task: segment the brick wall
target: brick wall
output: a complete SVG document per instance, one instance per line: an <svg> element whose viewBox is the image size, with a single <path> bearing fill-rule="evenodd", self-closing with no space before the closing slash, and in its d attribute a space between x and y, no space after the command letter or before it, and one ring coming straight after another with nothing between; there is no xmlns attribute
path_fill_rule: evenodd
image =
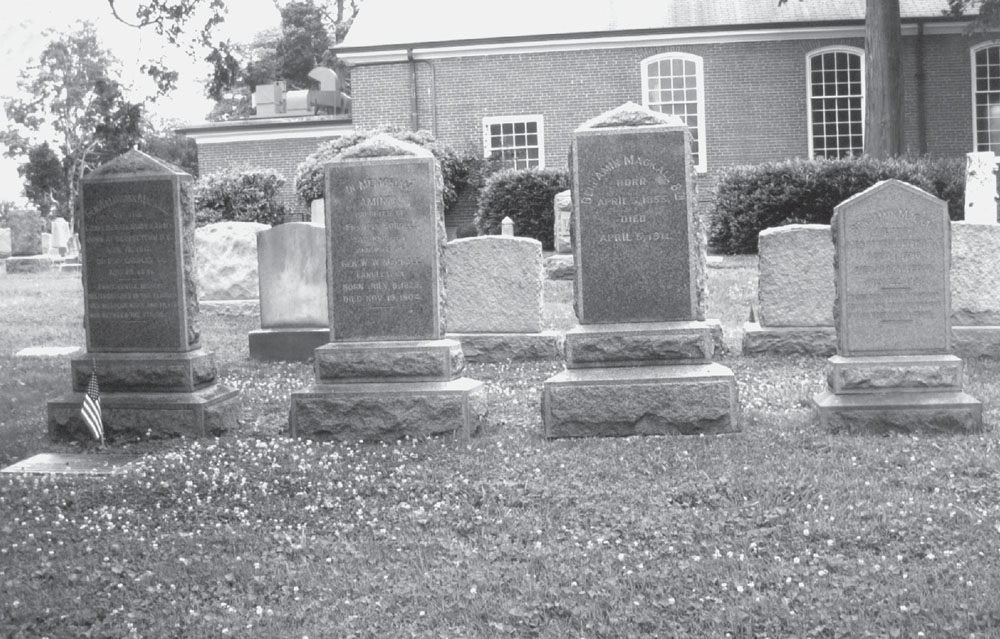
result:
<svg viewBox="0 0 1000 639"><path fill-rule="evenodd" d="M279 201L286 206L290 220L309 220L309 209L295 196L294 181L297 166L323 142L331 137L310 137L201 144L198 148L199 174L205 175L231 168L269 168L277 171L287 179L279 194Z"/></svg>
<svg viewBox="0 0 1000 639"><path fill-rule="evenodd" d="M416 64L419 127L428 129L458 149L482 152L481 131L483 117L538 113L544 116L546 166L565 167L571 133L581 122L628 100L642 103L641 60L671 50L701 56L704 62L705 138L709 173L727 166L807 156L808 152L806 77L806 54L814 49L840 44L864 48L863 38L689 45L685 46L613 49L440 59ZM958 157L972 149L969 48L980 40L959 35L925 36L923 58L925 62L925 145L929 154ZM355 127L368 128L383 125L411 126L411 69L407 63L356 67L352 73ZM916 37L904 37L905 140L909 150L919 152Z"/></svg>

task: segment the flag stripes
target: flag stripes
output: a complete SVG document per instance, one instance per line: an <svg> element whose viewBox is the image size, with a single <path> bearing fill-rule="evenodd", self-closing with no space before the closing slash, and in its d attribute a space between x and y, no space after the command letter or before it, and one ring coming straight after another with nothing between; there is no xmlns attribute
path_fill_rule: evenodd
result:
<svg viewBox="0 0 1000 639"><path fill-rule="evenodd" d="M104 438L104 432L101 408L100 403L100 397L96 369L92 372L81 409L81 415L87 427L94 439L103 442Z"/></svg>

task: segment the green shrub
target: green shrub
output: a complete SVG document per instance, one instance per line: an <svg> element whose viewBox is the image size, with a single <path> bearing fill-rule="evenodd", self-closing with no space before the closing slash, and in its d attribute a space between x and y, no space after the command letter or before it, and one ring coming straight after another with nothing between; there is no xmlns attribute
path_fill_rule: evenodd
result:
<svg viewBox="0 0 1000 639"><path fill-rule="evenodd" d="M964 203L964 165L962 161L924 158L877 160L867 157L830 160L793 160L725 169L720 173L714 214L709 224L709 243L714 249L727 254L756 253L758 233L767 228L796 223L829 224L836 205L882 180L897 179L914 185L945 200L948 204L950 219L962 219Z"/></svg>
<svg viewBox="0 0 1000 639"><path fill-rule="evenodd" d="M435 139L429 132L421 130L416 132L393 129L381 129L369 131L358 131L324 142L297 167L295 181L295 190L300 200L308 206L312 201L323 197L324 183L323 166L345 149L361 142L378 133L387 133L398 139L416 144L429 150L440 163L444 183L443 190L444 207L446 211L453 205L457 198L457 189L464 181L466 177L465 159L457 154L452 147Z"/></svg>
<svg viewBox="0 0 1000 639"><path fill-rule="evenodd" d="M569 179L567 170L529 168L520 170L506 169L490 175L480 193L475 221L480 234L500 234L502 220L508 216L513 220L516 235L535 238L541 242L544 250L552 250L554 246L553 228L554 220L553 201L555 194L569 188Z"/></svg>
<svg viewBox="0 0 1000 639"><path fill-rule="evenodd" d="M250 169L233 169L203 176L195 183L195 201L197 226L223 221L255 222L273 225L283 222L286 212L285 207L276 201L278 191L285 181L284 177L272 169L248 168Z"/></svg>

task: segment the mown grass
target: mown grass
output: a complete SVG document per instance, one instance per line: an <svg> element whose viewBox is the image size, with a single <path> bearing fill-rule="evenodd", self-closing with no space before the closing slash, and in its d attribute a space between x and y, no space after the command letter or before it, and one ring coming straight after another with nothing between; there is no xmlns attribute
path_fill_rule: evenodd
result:
<svg viewBox="0 0 1000 639"><path fill-rule="evenodd" d="M999 637L1000 494L997 448L1000 364L968 361L967 391L985 402L989 432L971 437L834 437L819 430L806 401L824 385L825 361L811 358L724 358L738 376L744 432L727 436L545 441L541 436L539 396L542 383L559 364L472 365L467 375L485 381L491 405L489 425L466 445L447 438L374 445L312 443L283 438L290 390L312 382L308 364L257 364L246 359L246 336L256 319L206 316L203 341L218 353L223 382L242 388L241 428L218 440L115 444L115 448L146 453L129 473L109 478L0 475L0 637L32 637L623 637ZM82 342L78 306L65 305L66 283L39 277L32 285L18 279L19 300L3 309L24 334L0 336L0 390L4 403L0 463L58 447L44 439L44 401L69 389L68 363L10 358L14 346ZM737 337L753 287L752 268L710 269L712 315L723 318L727 341ZM14 279L0 276L0 299L7 300Z"/></svg>

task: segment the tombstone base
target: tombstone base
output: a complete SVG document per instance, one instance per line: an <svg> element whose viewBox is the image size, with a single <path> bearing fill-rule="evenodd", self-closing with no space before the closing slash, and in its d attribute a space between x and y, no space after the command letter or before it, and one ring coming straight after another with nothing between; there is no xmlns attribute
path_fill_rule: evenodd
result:
<svg viewBox="0 0 1000 639"><path fill-rule="evenodd" d="M552 255L545 259L544 266L546 277L551 280L574 280L575 274L574 258L572 254L557 254Z"/></svg>
<svg viewBox="0 0 1000 639"><path fill-rule="evenodd" d="M571 369L555 375L544 383L542 401L545 436L549 438L649 435L707 434L739 431L739 408L737 387L733 371L717 363L623 368Z"/></svg>
<svg viewBox="0 0 1000 639"><path fill-rule="evenodd" d="M836 331L834 326L809 326L765 327L756 322L746 322L744 326L742 349L744 355L774 354L779 355L802 355L829 356L836 353Z"/></svg>
<svg viewBox="0 0 1000 639"><path fill-rule="evenodd" d="M958 434L979 432L983 430L981 402L963 392L955 391L936 391L920 393L908 392L891 392L837 395L827 389L813 397L813 405L823 428L834 433L859 434L917 433L921 434L950 433Z"/></svg>
<svg viewBox="0 0 1000 639"><path fill-rule="evenodd" d="M423 382L316 384L308 389L292 392L289 423L291 436L322 440L352 441L365 440L393 440L405 437L424 437L451 432L465 439L478 430L486 415L486 396L483 383L466 377L447 381Z"/></svg>
<svg viewBox="0 0 1000 639"><path fill-rule="evenodd" d="M952 325L952 352L963 358L977 358L982 357L996 359L1000 359L1000 326L958 326Z"/></svg>
<svg viewBox="0 0 1000 639"><path fill-rule="evenodd" d="M721 323L717 320L702 321L678 321L579 325L565 333L565 351L566 365L569 369L603 367L656 366L679 364L708 363L722 339Z"/></svg>
<svg viewBox="0 0 1000 639"><path fill-rule="evenodd" d="M497 363L507 361L528 361L561 359L562 355L562 335L554 331L545 331L536 333L458 333L448 334L448 338L460 341L466 361L481 363Z"/></svg>
<svg viewBox="0 0 1000 639"><path fill-rule="evenodd" d="M315 350L315 376L318 383L340 383L445 381L457 379L464 367L464 357L460 343L451 339L359 342L330 342Z"/></svg>
<svg viewBox="0 0 1000 639"><path fill-rule="evenodd" d="M836 394L867 393L886 391L901 392L962 391L964 362L954 355L929 355L846 357L837 355L829 359L828 383L830 391Z"/></svg>
<svg viewBox="0 0 1000 639"><path fill-rule="evenodd" d="M329 342L330 334L329 328L282 328L257 330L249 332L249 353L251 359L263 361L306 361L314 357L315 349Z"/></svg>
<svg viewBox="0 0 1000 639"><path fill-rule="evenodd" d="M5 260L6 272L9 274L18 274L46 272L53 268L54 261L50 255L35 255L33 256L16 256L10 257Z"/></svg>
<svg viewBox="0 0 1000 639"><path fill-rule="evenodd" d="M71 362L72 389L80 393L85 391L95 364L101 392L145 393L150 392L193 392L216 382L217 371L213 353L202 348L182 353L110 353L106 352L88 353L74 357Z"/></svg>
<svg viewBox="0 0 1000 639"><path fill-rule="evenodd" d="M214 385L193 392L135 393L102 393L100 399L106 438L161 438L181 436L196 437L217 436L235 427L240 408L239 392L220 385ZM51 439L92 439L79 413L85 393L73 393L48 403L48 432Z"/></svg>

